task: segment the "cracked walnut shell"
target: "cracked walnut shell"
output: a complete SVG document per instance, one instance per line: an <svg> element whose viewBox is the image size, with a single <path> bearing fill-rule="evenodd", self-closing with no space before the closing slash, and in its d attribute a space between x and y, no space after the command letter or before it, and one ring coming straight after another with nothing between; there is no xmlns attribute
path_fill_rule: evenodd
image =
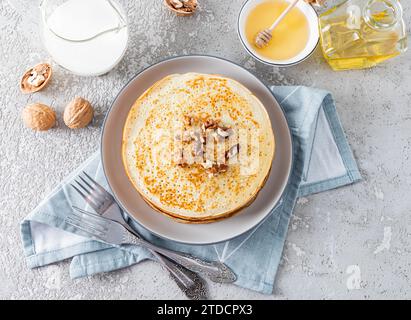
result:
<svg viewBox="0 0 411 320"><path fill-rule="evenodd" d="M164 0L165 5L172 11L176 13L179 16L187 16L191 15L196 11L197 7L197 0Z"/></svg>
<svg viewBox="0 0 411 320"><path fill-rule="evenodd" d="M324 4L326 0L305 0L305 2L308 2L306 3L314 5L316 6L320 6L324 5Z"/></svg>
<svg viewBox="0 0 411 320"><path fill-rule="evenodd" d="M64 111L63 118L64 122L69 128L73 129L82 128L88 125L92 119L94 112L93 108L90 103L86 100L80 97L77 97L67 105Z"/></svg>
<svg viewBox="0 0 411 320"><path fill-rule="evenodd" d="M56 122L56 115L53 109L46 105L39 103L34 103L27 106L23 109L22 116L24 124L29 128L38 131L44 131L48 130L54 126Z"/></svg>
<svg viewBox="0 0 411 320"><path fill-rule="evenodd" d="M20 88L22 92L26 94L31 93L37 92L43 89L49 82L51 78L52 73L52 69L50 64L46 63L41 63L26 71L21 79L20 84Z"/></svg>

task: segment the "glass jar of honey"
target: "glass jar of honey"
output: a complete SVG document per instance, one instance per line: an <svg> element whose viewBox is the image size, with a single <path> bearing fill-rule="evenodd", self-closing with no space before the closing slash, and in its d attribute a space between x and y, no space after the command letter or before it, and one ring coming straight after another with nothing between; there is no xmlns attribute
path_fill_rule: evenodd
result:
<svg viewBox="0 0 411 320"><path fill-rule="evenodd" d="M405 25L402 15L403 11L401 5L398 0L347 0L324 13L320 16L319 23L322 50L325 58L334 70L343 70L367 68L374 66L407 50L407 38Z"/></svg>

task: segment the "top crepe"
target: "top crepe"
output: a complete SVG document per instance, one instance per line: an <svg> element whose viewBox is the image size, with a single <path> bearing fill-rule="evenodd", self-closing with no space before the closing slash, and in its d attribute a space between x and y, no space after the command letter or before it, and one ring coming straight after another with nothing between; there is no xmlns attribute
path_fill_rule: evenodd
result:
<svg viewBox="0 0 411 320"><path fill-rule="evenodd" d="M158 211L184 222L199 223L214 221L229 216L250 203L254 199L266 180L274 157L275 141L269 117L264 106L248 89L234 80L220 76L194 73L170 75L157 82L138 98L130 111L124 128L122 153L123 161L128 177L138 191L147 202Z"/></svg>

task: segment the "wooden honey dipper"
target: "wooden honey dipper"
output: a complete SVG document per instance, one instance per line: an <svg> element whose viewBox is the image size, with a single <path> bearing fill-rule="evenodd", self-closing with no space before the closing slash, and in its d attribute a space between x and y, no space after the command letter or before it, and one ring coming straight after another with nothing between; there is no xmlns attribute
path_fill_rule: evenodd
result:
<svg viewBox="0 0 411 320"><path fill-rule="evenodd" d="M260 49L268 45L269 42L272 38L272 32L285 17L296 5L300 0L294 0L294 1L289 4L289 5L274 22L268 29L265 29L259 32L256 36L255 41L255 45Z"/></svg>

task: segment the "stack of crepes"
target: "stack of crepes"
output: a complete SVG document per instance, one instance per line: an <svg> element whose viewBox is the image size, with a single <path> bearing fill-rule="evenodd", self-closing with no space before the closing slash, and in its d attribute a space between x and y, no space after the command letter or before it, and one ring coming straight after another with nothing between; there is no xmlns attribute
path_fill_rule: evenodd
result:
<svg viewBox="0 0 411 320"><path fill-rule="evenodd" d="M229 217L252 202L267 179L274 156L275 144L274 136L269 116L263 104L246 88L234 80L220 76L194 73L170 75L157 82L138 98L130 111L124 128L122 158L128 177L142 197L156 210L181 222L192 223L206 223Z"/></svg>

